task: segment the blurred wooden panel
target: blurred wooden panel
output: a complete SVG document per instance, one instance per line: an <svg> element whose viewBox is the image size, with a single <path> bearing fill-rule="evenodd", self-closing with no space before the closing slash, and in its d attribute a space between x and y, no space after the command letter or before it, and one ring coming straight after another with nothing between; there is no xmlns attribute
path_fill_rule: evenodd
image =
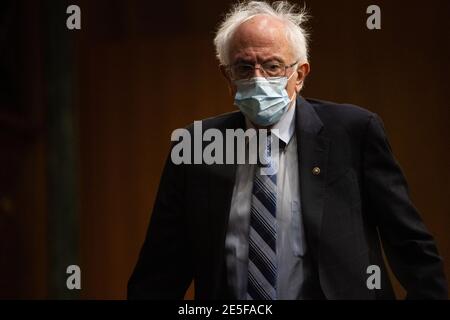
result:
<svg viewBox="0 0 450 320"><path fill-rule="evenodd" d="M142 244L163 164L167 155L172 130L185 126L195 120L233 110L229 103L225 84L215 65L210 43L201 39L192 38L188 39L180 38L175 41L159 39L158 50L142 41L90 48L86 58L82 63L81 84L82 92L80 108L80 131L82 188L81 201L81 222L82 255L85 287L82 293L89 297L123 298L127 281L136 261L139 249ZM186 52L187 47L194 49Z"/></svg>
<svg viewBox="0 0 450 320"><path fill-rule="evenodd" d="M45 144L43 131L42 74L40 19L39 2L27 3L21 1L3 1L0 5L0 167L0 272L2 276L0 280L0 299L20 299L47 298L47 224L46 207Z"/></svg>

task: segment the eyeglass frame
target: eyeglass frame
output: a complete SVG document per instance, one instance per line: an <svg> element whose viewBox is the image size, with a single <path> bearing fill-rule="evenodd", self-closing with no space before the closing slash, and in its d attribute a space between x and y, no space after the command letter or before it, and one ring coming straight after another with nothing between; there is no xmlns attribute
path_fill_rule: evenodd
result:
<svg viewBox="0 0 450 320"><path fill-rule="evenodd" d="M269 76L267 72L262 66L265 63L258 63L254 64L238 62L230 65L224 65L224 67L227 71L229 75L232 80L240 80L249 79L252 77L234 78L232 74L231 68L237 65L251 66L253 68L253 72L248 74L252 74L254 75L256 69L259 69L264 76L265 78L276 77L282 77L286 76L286 70L293 67L299 63L299 59L293 63L289 65L284 65L285 63L284 62L278 61L281 65L282 63L284 66L284 73L282 76L281 74L277 76Z"/></svg>

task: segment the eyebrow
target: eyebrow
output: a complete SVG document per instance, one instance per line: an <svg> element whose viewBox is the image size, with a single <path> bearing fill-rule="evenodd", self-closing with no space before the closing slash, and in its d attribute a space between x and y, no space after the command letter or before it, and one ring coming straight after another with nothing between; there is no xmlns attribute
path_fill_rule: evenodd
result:
<svg viewBox="0 0 450 320"><path fill-rule="evenodd" d="M282 63L286 63L281 57L277 56L272 56L268 58L261 61L260 63L264 63L273 61L277 61ZM238 64L242 63L247 64L253 64L254 66L255 62L251 59L239 58L232 64Z"/></svg>

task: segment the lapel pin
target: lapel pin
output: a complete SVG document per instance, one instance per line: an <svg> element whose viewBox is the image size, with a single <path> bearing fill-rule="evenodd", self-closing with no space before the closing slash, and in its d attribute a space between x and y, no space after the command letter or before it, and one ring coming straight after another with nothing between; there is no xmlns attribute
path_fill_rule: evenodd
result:
<svg viewBox="0 0 450 320"><path fill-rule="evenodd" d="M312 171L312 174L316 176L320 174L321 171L319 167L314 167Z"/></svg>

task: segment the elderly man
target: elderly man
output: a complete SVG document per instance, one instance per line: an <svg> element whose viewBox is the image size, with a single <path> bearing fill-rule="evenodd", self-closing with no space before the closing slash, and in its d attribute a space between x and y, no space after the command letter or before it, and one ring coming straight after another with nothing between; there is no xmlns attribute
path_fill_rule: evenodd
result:
<svg viewBox="0 0 450 320"><path fill-rule="evenodd" d="M394 296L382 255L381 242L392 269L412 299L446 299L447 291L441 259L432 238L410 200L406 182L399 166L393 156L380 119L377 115L359 107L303 98L299 94L310 70L307 53L307 36L302 26L306 16L304 12L285 2L269 3L252 1L238 4L225 18L216 34L215 43L222 70L239 111L202 121L203 130L213 128L223 132L228 129L270 129L272 139L278 139L277 171L265 176L257 169L261 164L252 164L176 165L169 158L164 169L147 236L128 288L128 298L181 298L194 278L196 299L390 299Z"/></svg>

